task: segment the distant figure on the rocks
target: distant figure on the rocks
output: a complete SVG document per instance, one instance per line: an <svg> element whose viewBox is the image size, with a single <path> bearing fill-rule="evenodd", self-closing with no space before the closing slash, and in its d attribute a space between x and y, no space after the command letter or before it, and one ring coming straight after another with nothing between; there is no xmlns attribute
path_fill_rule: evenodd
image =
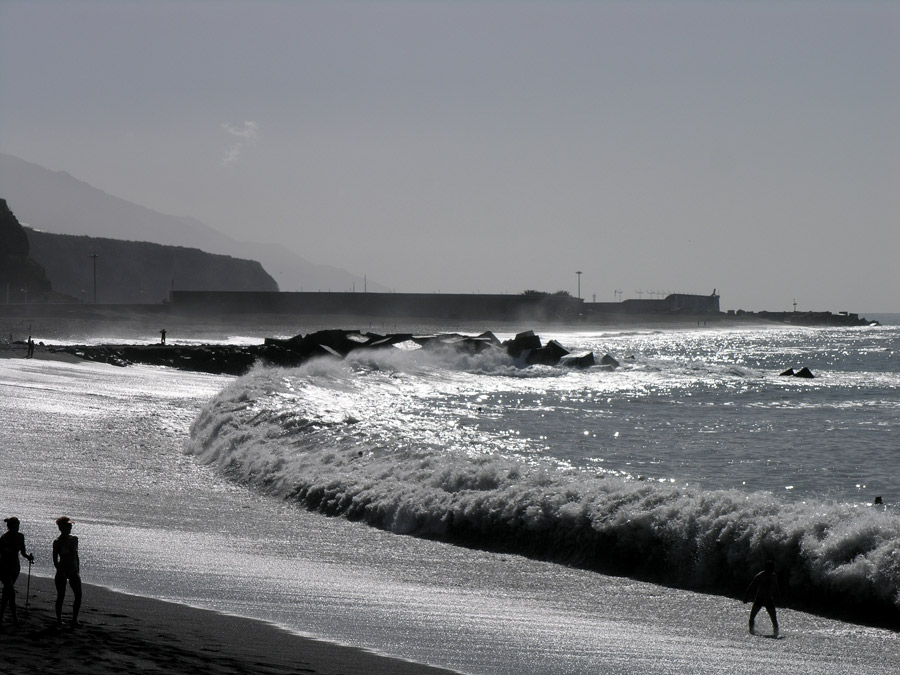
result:
<svg viewBox="0 0 900 675"><path fill-rule="evenodd" d="M765 607L771 619L774 635L779 635L779 627L776 615L775 600L779 593L777 577L774 562L770 560L765 563L764 569L756 575L745 592L744 603L748 602L750 596L755 594L753 603L749 618L749 630L751 634L755 634L754 623L756 616L762 607Z"/></svg>
<svg viewBox="0 0 900 675"><path fill-rule="evenodd" d="M25 358L32 358L34 353L35 344L31 336L29 336L27 342L27 353Z"/></svg>
<svg viewBox="0 0 900 675"><path fill-rule="evenodd" d="M166 336L167 330L163 329L159 331L161 336L161 340L160 344L165 345L166 343Z"/></svg>
<svg viewBox="0 0 900 675"><path fill-rule="evenodd" d="M2 597L0 597L0 625L7 607L9 605L13 624L18 623L17 611L15 601L16 595L14 585L20 572L19 554L32 563L34 559L33 555L26 552L24 535L19 532L20 523L17 517L4 518L7 526L7 532L0 536L0 582L2 582Z"/></svg>
<svg viewBox="0 0 900 675"><path fill-rule="evenodd" d="M79 626L78 615L81 606L82 592L78 551L78 537L70 535L74 522L66 516L62 516L55 521L61 533L53 543L52 550L53 563L56 569L55 582L57 593L55 608L57 623L62 624L62 609L67 583L72 588L74 595L72 625Z"/></svg>

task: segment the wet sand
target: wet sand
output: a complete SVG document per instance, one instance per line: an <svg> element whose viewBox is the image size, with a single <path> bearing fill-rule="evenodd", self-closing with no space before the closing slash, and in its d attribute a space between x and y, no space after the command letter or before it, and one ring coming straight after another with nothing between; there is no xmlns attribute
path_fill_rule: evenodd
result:
<svg viewBox="0 0 900 675"><path fill-rule="evenodd" d="M409 674L450 673L445 670L385 657L362 650L299 636L267 623L112 591L100 587L85 585L79 628L73 628L68 622L71 615L71 591L67 596L63 612L64 624L57 627L53 608L55 593L51 579L32 576L27 611L25 605L28 569L24 569L16 585L20 624L11 625L8 613L0 628L0 671L6 675L33 675L37 673L66 673L70 675L102 675L124 673L202 673L206 675L220 675L236 673L269 674Z"/></svg>

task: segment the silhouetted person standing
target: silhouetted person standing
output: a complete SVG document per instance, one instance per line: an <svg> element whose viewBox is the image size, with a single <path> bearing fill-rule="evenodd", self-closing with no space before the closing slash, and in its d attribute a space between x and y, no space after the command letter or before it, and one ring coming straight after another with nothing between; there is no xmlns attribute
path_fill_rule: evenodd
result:
<svg viewBox="0 0 900 675"><path fill-rule="evenodd" d="M163 330L160 330L161 340L160 344L165 345L166 343L166 336L167 332L165 329L161 329Z"/></svg>
<svg viewBox="0 0 900 675"><path fill-rule="evenodd" d="M31 563L34 559L33 555L26 552L24 535L19 532L20 521L15 516L4 519L7 525L7 532L0 536L0 582L2 582L2 596L0 596L0 623L8 605L10 609L13 624L18 623L17 611L15 601L16 595L14 585L20 572L19 554Z"/></svg>
<svg viewBox="0 0 900 675"><path fill-rule="evenodd" d="M55 608L57 623L62 623L62 609L67 583L72 589L74 596L72 622L73 626L79 626L78 617L82 596L78 550L78 538L71 535L73 521L66 516L62 516L55 521L61 533L53 543L52 551L53 557L53 563L56 569L55 582L57 593Z"/></svg>
<svg viewBox="0 0 900 675"><path fill-rule="evenodd" d="M776 615L775 601L779 593L777 577L774 562L770 560L765 563L764 569L755 576L745 593L744 603L748 602L750 596L755 594L749 620L749 630L751 634L755 634L754 623L756 616L762 607L765 607L771 619L774 635L779 635L779 627Z"/></svg>
<svg viewBox="0 0 900 675"><path fill-rule="evenodd" d="M35 344L31 336L29 336L27 342L27 353L25 358L33 358Z"/></svg>

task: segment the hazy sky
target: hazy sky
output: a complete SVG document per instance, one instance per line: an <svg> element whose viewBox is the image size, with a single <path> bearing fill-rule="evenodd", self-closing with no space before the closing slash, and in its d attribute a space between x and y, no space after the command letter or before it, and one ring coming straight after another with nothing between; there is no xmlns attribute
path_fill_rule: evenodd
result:
<svg viewBox="0 0 900 675"><path fill-rule="evenodd" d="M900 312L900 7L896 0L574 2L558 1L275 2L271 0L79 1L0 0L0 151L72 175L108 192L165 213L193 216L236 239L279 242L311 260L343 267L398 291L501 292L576 290L579 269L583 298L611 301L619 288L627 299L643 291L720 292L723 308L800 309Z"/></svg>

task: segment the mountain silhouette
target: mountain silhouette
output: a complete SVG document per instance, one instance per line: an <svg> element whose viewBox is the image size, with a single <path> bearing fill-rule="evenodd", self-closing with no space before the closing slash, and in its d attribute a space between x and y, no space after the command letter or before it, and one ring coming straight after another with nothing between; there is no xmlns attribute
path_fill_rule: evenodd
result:
<svg viewBox="0 0 900 675"><path fill-rule="evenodd" d="M282 291L315 291L322 290L347 291L354 287L363 289L364 279L338 267L314 263L298 255L281 245L237 241L194 218L164 214L104 192L76 178L64 171L53 171L10 155L0 153L0 195L12 204L20 223L44 232L146 242L200 249L204 251L258 261L275 280ZM367 289L373 291L386 291L385 287L368 280Z"/></svg>

